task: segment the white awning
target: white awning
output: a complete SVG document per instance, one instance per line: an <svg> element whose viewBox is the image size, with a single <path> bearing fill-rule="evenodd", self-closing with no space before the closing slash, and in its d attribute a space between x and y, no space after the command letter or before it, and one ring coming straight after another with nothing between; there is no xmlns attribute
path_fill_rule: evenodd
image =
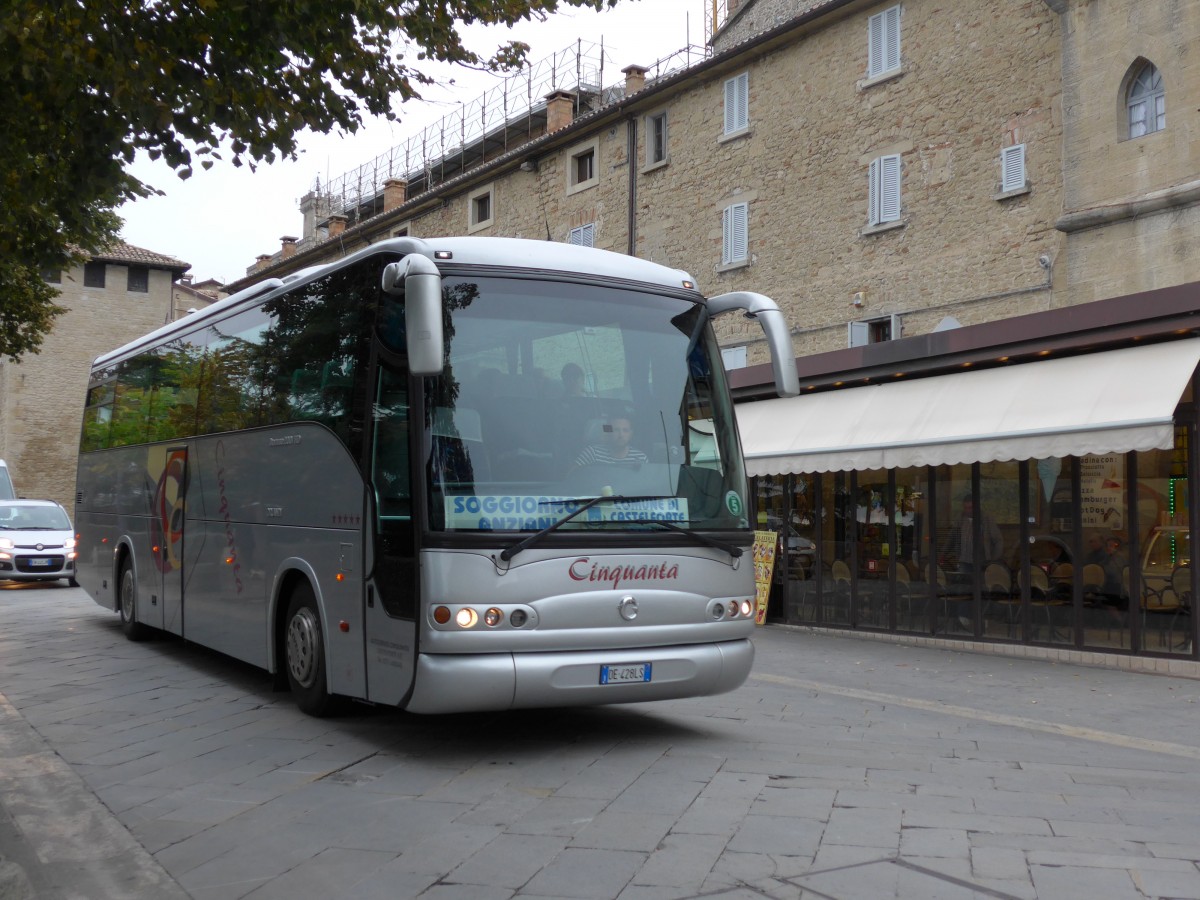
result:
<svg viewBox="0 0 1200 900"><path fill-rule="evenodd" d="M749 476L878 469L1166 449L1173 446L1173 413L1200 359L1200 338L1183 340L1028 363L740 404L736 409Z"/></svg>

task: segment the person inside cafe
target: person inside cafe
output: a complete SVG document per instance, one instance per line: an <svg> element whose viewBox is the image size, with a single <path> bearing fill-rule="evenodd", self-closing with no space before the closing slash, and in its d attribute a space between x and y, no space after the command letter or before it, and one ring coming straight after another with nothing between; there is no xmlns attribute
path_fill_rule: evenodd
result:
<svg viewBox="0 0 1200 900"><path fill-rule="evenodd" d="M1091 564L1095 564L1103 566L1106 564L1108 557L1104 539L1100 533L1092 532L1086 536L1086 550L1083 560L1084 565Z"/></svg>
<svg viewBox="0 0 1200 900"><path fill-rule="evenodd" d="M1128 604L1125 588L1125 573L1128 563L1120 538L1111 534L1104 541L1105 559L1102 565L1104 572L1104 581L1100 593L1100 603L1118 610L1126 609Z"/></svg>
<svg viewBox="0 0 1200 900"><path fill-rule="evenodd" d="M975 498L969 494L963 497L960 516L951 531L948 543L943 557L947 566L954 572L968 579L977 564L981 569L985 564L1002 559L1004 547L1003 537L997 524L989 515L983 514L980 521L982 542L978 550L974 545L974 520L976 513Z"/></svg>

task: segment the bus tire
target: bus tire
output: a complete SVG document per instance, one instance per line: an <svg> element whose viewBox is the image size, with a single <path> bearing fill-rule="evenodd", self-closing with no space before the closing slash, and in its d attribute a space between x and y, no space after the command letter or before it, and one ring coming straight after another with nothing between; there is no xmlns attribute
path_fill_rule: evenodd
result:
<svg viewBox="0 0 1200 900"><path fill-rule="evenodd" d="M336 698L328 690L323 632L314 593L310 584L303 582L295 587L291 594L284 629L284 661L289 685L298 707L307 714L317 717L327 716L335 712Z"/></svg>
<svg viewBox="0 0 1200 900"><path fill-rule="evenodd" d="M132 565L127 561L122 564L119 577L118 610L120 614L122 631L129 640L137 642L147 640L151 635L151 629L137 620L137 594L136 581Z"/></svg>

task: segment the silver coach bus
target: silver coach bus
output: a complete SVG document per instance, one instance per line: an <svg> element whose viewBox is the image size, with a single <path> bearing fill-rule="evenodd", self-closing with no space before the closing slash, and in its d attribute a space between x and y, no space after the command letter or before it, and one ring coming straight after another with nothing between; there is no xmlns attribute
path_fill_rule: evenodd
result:
<svg viewBox="0 0 1200 900"><path fill-rule="evenodd" d="M776 304L758 294L734 293L704 301L686 273L617 254L554 243L490 238L387 240L336 263L254 286L95 360L87 393L77 485L78 581L99 604L119 612L125 634L136 641L163 630L268 670L308 714L326 715L345 697L430 713L639 701L718 693L739 687L751 667L754 589L747 488L733 410L710 318L735 308L761 321L772 348L780 393L798 392L786 326Z"/></svg>

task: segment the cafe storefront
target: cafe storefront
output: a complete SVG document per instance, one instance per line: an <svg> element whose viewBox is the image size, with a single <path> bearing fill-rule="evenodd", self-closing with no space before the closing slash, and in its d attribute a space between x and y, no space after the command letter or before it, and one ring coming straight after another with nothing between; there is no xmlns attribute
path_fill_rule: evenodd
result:
<svg viewBox="0 0 1200 900"><path fill-rule="evenodd" d="M767 373L741 369L732 373L748 473L754 484L758 528L778 535L777 562L766 619L782 623L1195 659L1196 570L1191 567L1190 538L1200 511L1197 366L1200 362L1200 288L1193 285L798 359L802 390L799 397L766 399Z"/></svg>

